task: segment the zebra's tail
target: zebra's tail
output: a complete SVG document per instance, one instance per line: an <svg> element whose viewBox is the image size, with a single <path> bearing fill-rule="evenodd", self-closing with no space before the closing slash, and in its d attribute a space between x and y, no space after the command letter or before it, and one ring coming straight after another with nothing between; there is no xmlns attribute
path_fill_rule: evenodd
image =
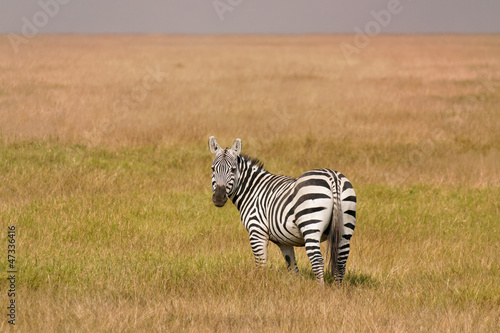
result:
<svg viewBox="0 0 500 333"><path fill-rule="evenodd" d="M328 235L327 242L327 249L329 260L328 258L329 269L331 276L336 278L337 274L337 265L339 253L339 246L341 239L341 233L343 222L343 217L341 203L341 197L340 182L337 176L335 176L335 187L336 188L332 189L334 200L333 206L332 217L330 223L330 231Z"/></svg>

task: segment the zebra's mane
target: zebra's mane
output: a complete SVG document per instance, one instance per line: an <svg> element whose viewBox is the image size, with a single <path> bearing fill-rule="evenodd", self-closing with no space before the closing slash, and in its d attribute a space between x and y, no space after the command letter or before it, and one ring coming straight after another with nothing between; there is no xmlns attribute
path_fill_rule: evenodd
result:
<svg viewBox="0 0 500 333"><path fill-rule="evenodd" d="M244 154L240 154L239 157L246 161L250 162L251 167L252 166L256 166L260 169L265 170L264 164L260 160L249 156Z"/></svg>

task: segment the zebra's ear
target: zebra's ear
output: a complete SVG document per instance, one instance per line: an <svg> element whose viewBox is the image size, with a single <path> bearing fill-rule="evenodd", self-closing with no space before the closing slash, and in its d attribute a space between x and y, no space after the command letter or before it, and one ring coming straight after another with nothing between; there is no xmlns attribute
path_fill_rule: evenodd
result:
<svg viewBox="0 0 500 333"><path fill-rule="evenodd" d="M238 156L240 154L242 146L241 141L238 137L234 142L232 147L231 149L236 156Z"/></svg>
<svg viewBox="0 0 500 333"><path fill-rule="evenodd" d="M211 136L209 139L209 145L210 151L214 154L216 154L221 148L218 143L214 136Z"/></svg>

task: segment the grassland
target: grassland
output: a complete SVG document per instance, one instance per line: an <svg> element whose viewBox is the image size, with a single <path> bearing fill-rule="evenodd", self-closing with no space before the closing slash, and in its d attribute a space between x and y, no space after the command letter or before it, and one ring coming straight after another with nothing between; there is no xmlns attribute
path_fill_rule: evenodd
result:
<svg viewBox="0 0 500 333"><path fill-rule="evenodd" d="M17 330L23 332L242 331L399 332L492 332L500 328L500 211L500 36L379 36L347 62L338 44L353 41L350 36L37 36L15 54L5 37L0 39L0 233L1 311L0 332L10 329L6 319L7 225L15 225L18 231ZM209 135L215 135L222 145L230 145L236 136L243 140L243 151L264 161L270 172L295 176L314 167L330 167L341 171L351 179L359 197L358 219L344 286L317 287L303 248L297 250L300 276L289 274L277 247L271 245L269 267L255 270L247 235L233 206L216 209L211 202Z"/></svg>

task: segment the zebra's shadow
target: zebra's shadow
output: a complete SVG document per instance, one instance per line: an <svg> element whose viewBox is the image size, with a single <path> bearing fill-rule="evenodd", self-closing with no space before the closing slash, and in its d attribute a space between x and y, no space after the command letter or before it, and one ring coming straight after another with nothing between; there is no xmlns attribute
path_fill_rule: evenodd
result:
<svg viewBox="0 0 500 333"><path fill-rule="evenodd" d="M348 270L345 276L343 281L342 286L346 287L369 288L376 288L380 285L380 281L373 277L371 274L367 273L360 272L356 270ZM306 269L301 271L300 275L307 279L315 280L314 272L310 269ZM326 285L339 286L327 270L324 277Z"/></svg>

